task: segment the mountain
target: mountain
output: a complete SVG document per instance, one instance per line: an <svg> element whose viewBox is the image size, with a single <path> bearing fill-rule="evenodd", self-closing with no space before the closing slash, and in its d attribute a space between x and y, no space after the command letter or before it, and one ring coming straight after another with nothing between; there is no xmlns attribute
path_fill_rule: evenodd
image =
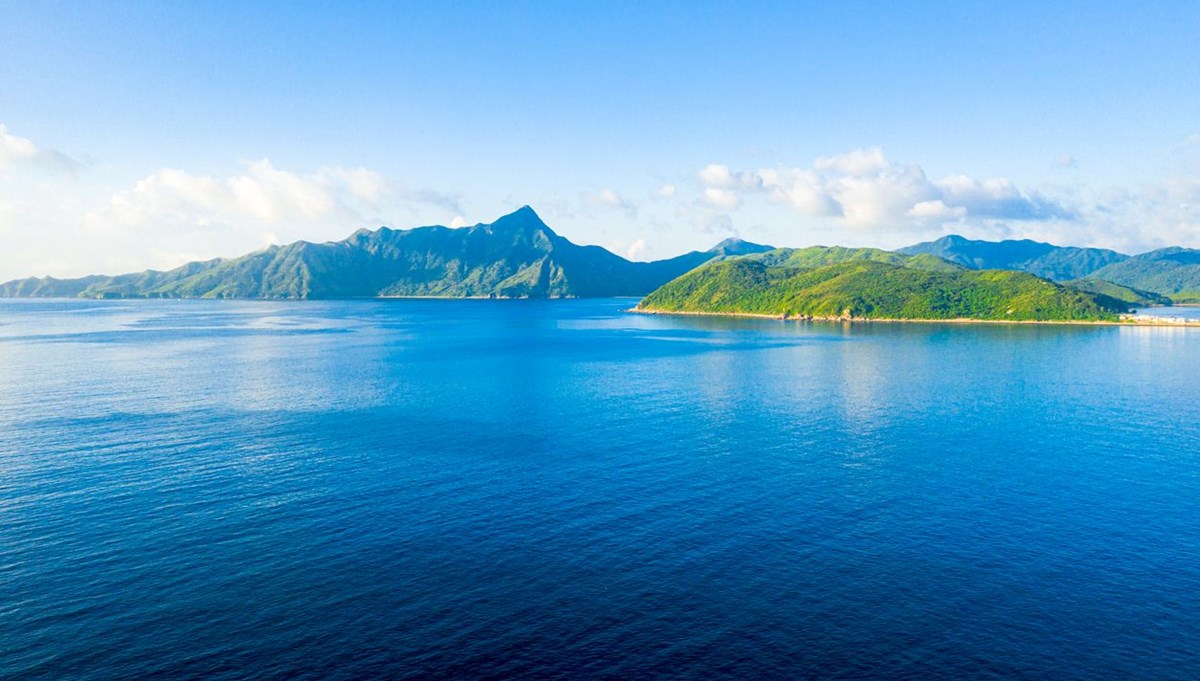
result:
<svg viewBox="0 0 1200 681"><path fill-rule="evenodd" d="M776 267L748 258L714 261L688 273L646 296L636 309L649 312L746 313L794 317L880 319L968 319L1017 321L1116 320L1129 306L1113 298L1077 290L1023 272L996 270L979 271L964 269L934 271L873 260L852 260L810 268Z"/></svg>
<svg viewBox="0 0 1200 681"><path fill-rule="evenodd" d="M776 249L771 246L754 243L734 237L730 237L723 240L704 253L713 254L720 257L730 257L747 255L768 252Z"/></svg>
<svg viewBox="0 0 1200 681"><path fill-rule="evenodd" d="M172 270L66 280L46 278L17 280L0 285L0 296L79 297L112 298L137 297L191 298L345 298L391 296L491 297L522 298L640 296L711 259L771 249L739 240L725 240L712 249L654 262L632 262L597 246L579 246L553 232L530 207L526 206L491 223L459 228L434 226L403 230L359 230L343 241L316 244L302 241L270 248L238 258L193 262Z"/></svg>
<svg viewBox="0 0 1200 681"><path fill-rule="evenodd" d="M110 278L102 275L92 275L87 277L72 279L59 279L52 277L37 278L33 277L10 281L0 285L0 297L77 297L90 286L106 281Z"/></svg>
<svg viewBox="0 0 1200 681"><path fill-rule="evenodd" d="M735 238L727 238L705 251L693 251L674 258L646 263L633 263L639 265L648 265L654 279L661 280L658 284L645 291L641 295L682 274L710 261L717 259L738 257L776 250L771 246L758 244Z"/></svg>
<svg viewBox="0 0 1200 681"><path fill-rule="evenodd" d="M1024 271L1046 279L1065 281L1087 276L1106 266L1126 260L1129 256L1108 249L1061 247L1030 240L1009 240L997 242L970 240L955 234L931 241L899 249L898 253L909 255L929 254L972 269L998 269Z"/></svg>
<svg viewBox="0 0 1200 681"><path fill-rule="evenodd" d="M854 261L872 261L922 269L948 271L962 268L940 258L926 254L912 256L873 248L857 248L815 246L797 249L782 248L759 252L746 256L745 259L760 262L770 267L793 267L808 268Z"/></svg>
<svg viewBox="0 0 1200 681"><path fill-rule="evenodd" d="M1200 302L1200 250L1172 247L1149 252L1129 258L1094 271L1089 278L1096 278L1122 285L1167 296L1176 302Z"/></svg>
<svg viewBox="0 0 1200 681"><path fill-rule="evenodd" d="M1170 298L1164 295L1131 287L1092 277L1072 280L1061 283L1065 286L1096 294L1108 296L1137 307L1154 306L1169 306L1173 303Z"/></svg>

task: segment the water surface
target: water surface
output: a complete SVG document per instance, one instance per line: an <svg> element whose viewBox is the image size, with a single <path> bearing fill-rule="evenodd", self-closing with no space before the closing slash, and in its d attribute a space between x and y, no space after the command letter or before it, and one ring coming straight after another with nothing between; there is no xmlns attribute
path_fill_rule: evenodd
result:
<svg viewBox="0 0 1200 681"><path fill-rule="evenodd" d="M1200 676L1200 333L1185 328L902 324L849 325L623 314L632 301L424 301L368 302L0 301L0 676L8 678L612 678L866 678L1188 679Z"/></svg>
<svg viewBox="0 0 1200 681"><path fill-rule="evenodd" d="M1175 317L1187 319L1200 319L1200 306L1194 305L1180 305L1176 306L1155 306L1140 308L1136 309L1137 314L1142 315L1160 317Z"/></svg>

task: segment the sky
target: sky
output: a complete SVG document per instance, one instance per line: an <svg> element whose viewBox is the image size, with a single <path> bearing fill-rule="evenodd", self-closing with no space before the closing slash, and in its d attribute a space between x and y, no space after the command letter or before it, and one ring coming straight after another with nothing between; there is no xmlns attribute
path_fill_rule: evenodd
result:
<svg viewBox="0 0 1200 681"><path fill-rule="evenodd" d="M527 203L560 235L640 260L670 257L733 236L778 246L841 245L893 248L954 233L984 239L1021 238L1138 252L1169 245L1200 245L1200 2L797 2L417 3L293 2L0 2L0 279L166 269L191 260L236 256L279 242L340 240L360 228L484 224Z"/></svg>

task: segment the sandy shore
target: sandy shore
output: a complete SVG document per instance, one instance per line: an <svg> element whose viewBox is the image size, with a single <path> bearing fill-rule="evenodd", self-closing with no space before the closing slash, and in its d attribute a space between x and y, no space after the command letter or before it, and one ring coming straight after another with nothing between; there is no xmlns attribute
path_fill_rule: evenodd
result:
<svg viewBox="0 0 1200 681"><path fill-rule="evenodd" d="M964 318L946 319L901 319L828 317L801 315L792 316L751 313L680 311L669 311L635 308L626 310L633 313L657 315L685 316L740 317L792 321L800 321L856 323L909 324L989 324L1012 325L1047 325L1167 327L1176 328L1200 328L1200 319L1185 320L1171 317L1138 317L1138 315L1122 315L1119 321L1063 320L991 320Z"/></svg>

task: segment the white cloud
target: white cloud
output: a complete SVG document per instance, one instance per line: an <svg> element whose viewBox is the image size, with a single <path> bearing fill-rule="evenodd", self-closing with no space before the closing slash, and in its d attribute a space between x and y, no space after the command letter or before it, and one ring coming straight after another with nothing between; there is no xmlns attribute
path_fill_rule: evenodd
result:
<svg viewBox="0 0 1200 681"><path fill-rule="evenodd" d="M1182 207L1189 207L1196 208L1200 207L1200 177L1181 177L1169 178L1163 185L1166 196L1176 202Z"/></svg>
<svg viewBox="0 0 1200 681"><path fill-rule="evenodd" d="M919 165L897 164L888 160L881 149L874 147L815 159L809 167L780 167L738 172L718 164L708 165L698 173L704 188L703 198L708 204L727 210L738 208L743 194L762 192L773 202L789 206L805 216L829 219L845 227L867 230L887 229L901 231L913 228L914 221L957 220L966 218L1020 220L1070 219L1072 210L1039 194L1022 192L1009 180L1004 178L979 180L959 175L933 182Z"/></svg>
<svg viewBox="0 0 1200 681"><path fill-rule="evenodd" d="M22 165L30 165L51 171L73 172L80 164L66 155L56 150L40 147L31 140L11 133L5 125L0 124L0 169Z"/></svg>
<svg viewBox="0 0 1200 681"><path fill-rule="evenodd" d="M303 239L315 241L343 238L355 230L387 223L380 215L406 206L408 194L395 188L378 173L364 168L322 168L307 174L284 170L265 159L246 164L241 171L225 176L202 175L171 168L155 171L127 188L96 197L95 202L79 202L74 213L64 210L55 216L55 253L33 236L31 223L21 224L25 264L0 261L0 268L15 272L17 276L51 274L67 276L99 272L116 273L146 269L167 269L191 260L240 255L269 245ZM52 263L53 269L31 269L31 263ZM70 195L69 189L59 185L48 192Z"/></svg>
<svg viewBox="0 0 1200 681"><path fill-rule="evenodd" d="M382 216L413 215L445 219L463 214L458 197L434 191L405 189L375 171L360 167L323 167L307 173L278 168L268 159L251 162L229 175L204 175L177 168L160 169L119 190L105 185L97 174L45 173L44 168L62 168L70 159L0 128L0 172L0 200L0 233L6 244L0 251L0 280L31 275L67 276L169 268L190 260L239 255L272 244L303 239L317 241L342 238L359 228L392 223Z"/></svg>
<svg viewBox="0 0 1200 681"><path fill-rule="evenodd" d="M851 173L830 178L828 188L830 195L842 208L844 222L851 227L869 227L884 226L896 220L917 204L935 198L923 171L918 166L894 166L885 162L877 166L858 163L863 159L852 159Z"/></svg>
<svg viewBox="0 0 1200 681"><path fill-rule="evenodd" d="M877 147L866 149L859 149L840 155L818 158L813 162L813 167L820 170L832 170L842 175L861 177L875 175L887 170L891 165L884 156L881 148Z"/></svg>
<svg viewBox="0 0 1200 681"><path fill-rule="evenodd" d="M727 165L718 164L710 164L699 171L698 176L701 183L707 187L728 187L734 185L735 181Z"/></svg>
<svg viewBox="0 0 1200 681"><path fill-rule="evenodd" d="M949 207L941 199L930 201L923 201L915 204L908 212L909 216L918 220L947 221L960 219L966 216L967 210L962 207Z"/></svg>
<svg viewBox="0 0 1200 681"><path fill-rule="evenodd" d="M605 188L594 194L589 197L591 203L598 205L622 211L631 218L636 217L638 209L637 205L631 201L625 198L618 192L609 188Z"/></svg>
<svg viewBox="0 0 1200 681"><path fill-rule="evenodd" d="M916 204L937 199L937 193L920 168L914 165L896 165L889 163L878 148L859 150L842 155L818 158L810 168L779 168L756 171L759 183L772 199L791 206L804 215L836 218L846 226L862 228L880 227L905 217Z"/></svg>
<svg viewBox="0 0 1200 681"><path fill-rule="evenodd" d="M367 201L377 202L385 198L390 191L389 185L383 176L376 172L362 167L348 168L335 168L324 168L321 173L328 179L338 182L348 189L352 195Z"/></svg>
<svg viewBox="0 0 1200 681"><path fill-rule="evenodd" d="M1083 186L1044 188L1023 186L1008 178L982 178L956 174L932 180L920 165L892 161L877 147L813 159L809 164L742 169L714 163L695 171L692 181L681 185L652 183L632 200L613 188L541 198L524 195L512 198L514 207L530 201L553 226L580 243L603 243L632 258L667 257L696 246L694 229L716 237L752 229L764 241L781 245L840 243L894 247L953 231L977 238L1032 238L1061 244L1106 246L1131 253L1167 245L1200 246L1200 168L1184 163L1172 167L1173 176L1107 191ZM0 232L6 248L0 251L0 280L33 274L62 276L173 267L187 260L239 255L271 243L342 238L360 227L373 227L400 219L400 227L434 223L466 225L461 197L429 189L408 189L370 169L358 167L280 168L265 158L224 173L206 174L165 167L134 181L105 185L97 166L85 166L0 126ZM613 209L655 231L653 246L633 237L629 221ZM1196 136L1163 152L1190 158L1200 141Z"/></svg>
<svg viewBox="0 0 1200 681"><path fill-rule="evenodd" d="M115 193L106 207L88 213L85 221L89 228L106 231L169 224L186 227L247 224L258 230L265 226L280 225L296 226L335 223L341 224L348 231L367 222L367 216L377 212L378 201L389 192L387 182L378 173L362 168L326 168L304 175L278 169L267 158L249 164L244 173L224 178L196 175L177 169L162 169L139 181L133 188Z"/></svg>
<svg viewBox="0 0 1200 681"><path fill-rule="evenodd" d="M789 205L803 215L814 216L843 216L842 206L828 193L824 179L812 169L788 168L758 170L757 175L763 187L773 201Z"/></svg>
<svg viewBox="0 0 1200 681"><path fill-rule="evenodd" d="M697 231L708 234L731 234L735 232L730 212L720 210L700 200L691 203L678 205L675 211L675 218L684 222Z"/></svg>
<svg viewBox="0 0 1200 681"><path fill-rule="evenodd" d="M1060 203L1033 192L1026 193L1019 190L1011 180L1003 178L990 179L981 181L962 175L946 177L934 184L945 204L965 208L968 214L975 217L1017 220L1029 220L1068 219L1073 217L1072 211Z"/></svg>
<svg viewBox="0 0 1200 681"><path fill-rule="evenodd" d="M711 164L698 171L697 176L703 187L719 188L752 187L759 185L759 179L754 173L745 171L739 172L732 172L727 165L719 164Z"/></svg>
<svg viewBox="0 0 1200 681"><path fill-rule="evenodd" d="M613 207L622 207L623 203L623 200L619 194L613 190L609 189L602 189L597 195L597 199L601 204Z"/></svg>
<svg viewBox="0 0 1200 681"><path fill-rule="evenodd" d="M1081 212L1078 220L1059 226L1061 232L1053 235L1065 243L1089 241L1127 252L1135 252L1161 247L1177 245L1200 247L1200 175L1182 174L1167 178L1160 182L1133 189L1113 189L1099 193Z"/></svg>
<svg viewBox="0 0 1200 681"><path fill-rule="evenodd" d="M718 187L706 187L702 194L704 202L715 208L723 210L731 210L737 208L741 202L741 197L732 190Z"/></svg>
<svg viewBox="0 0 1200 681"><path fill-rule="evenodd" d="M41 151L31 140L17 136L9 132L6 126L0 124L0 163L9 164L36 159Z"/></svg>

